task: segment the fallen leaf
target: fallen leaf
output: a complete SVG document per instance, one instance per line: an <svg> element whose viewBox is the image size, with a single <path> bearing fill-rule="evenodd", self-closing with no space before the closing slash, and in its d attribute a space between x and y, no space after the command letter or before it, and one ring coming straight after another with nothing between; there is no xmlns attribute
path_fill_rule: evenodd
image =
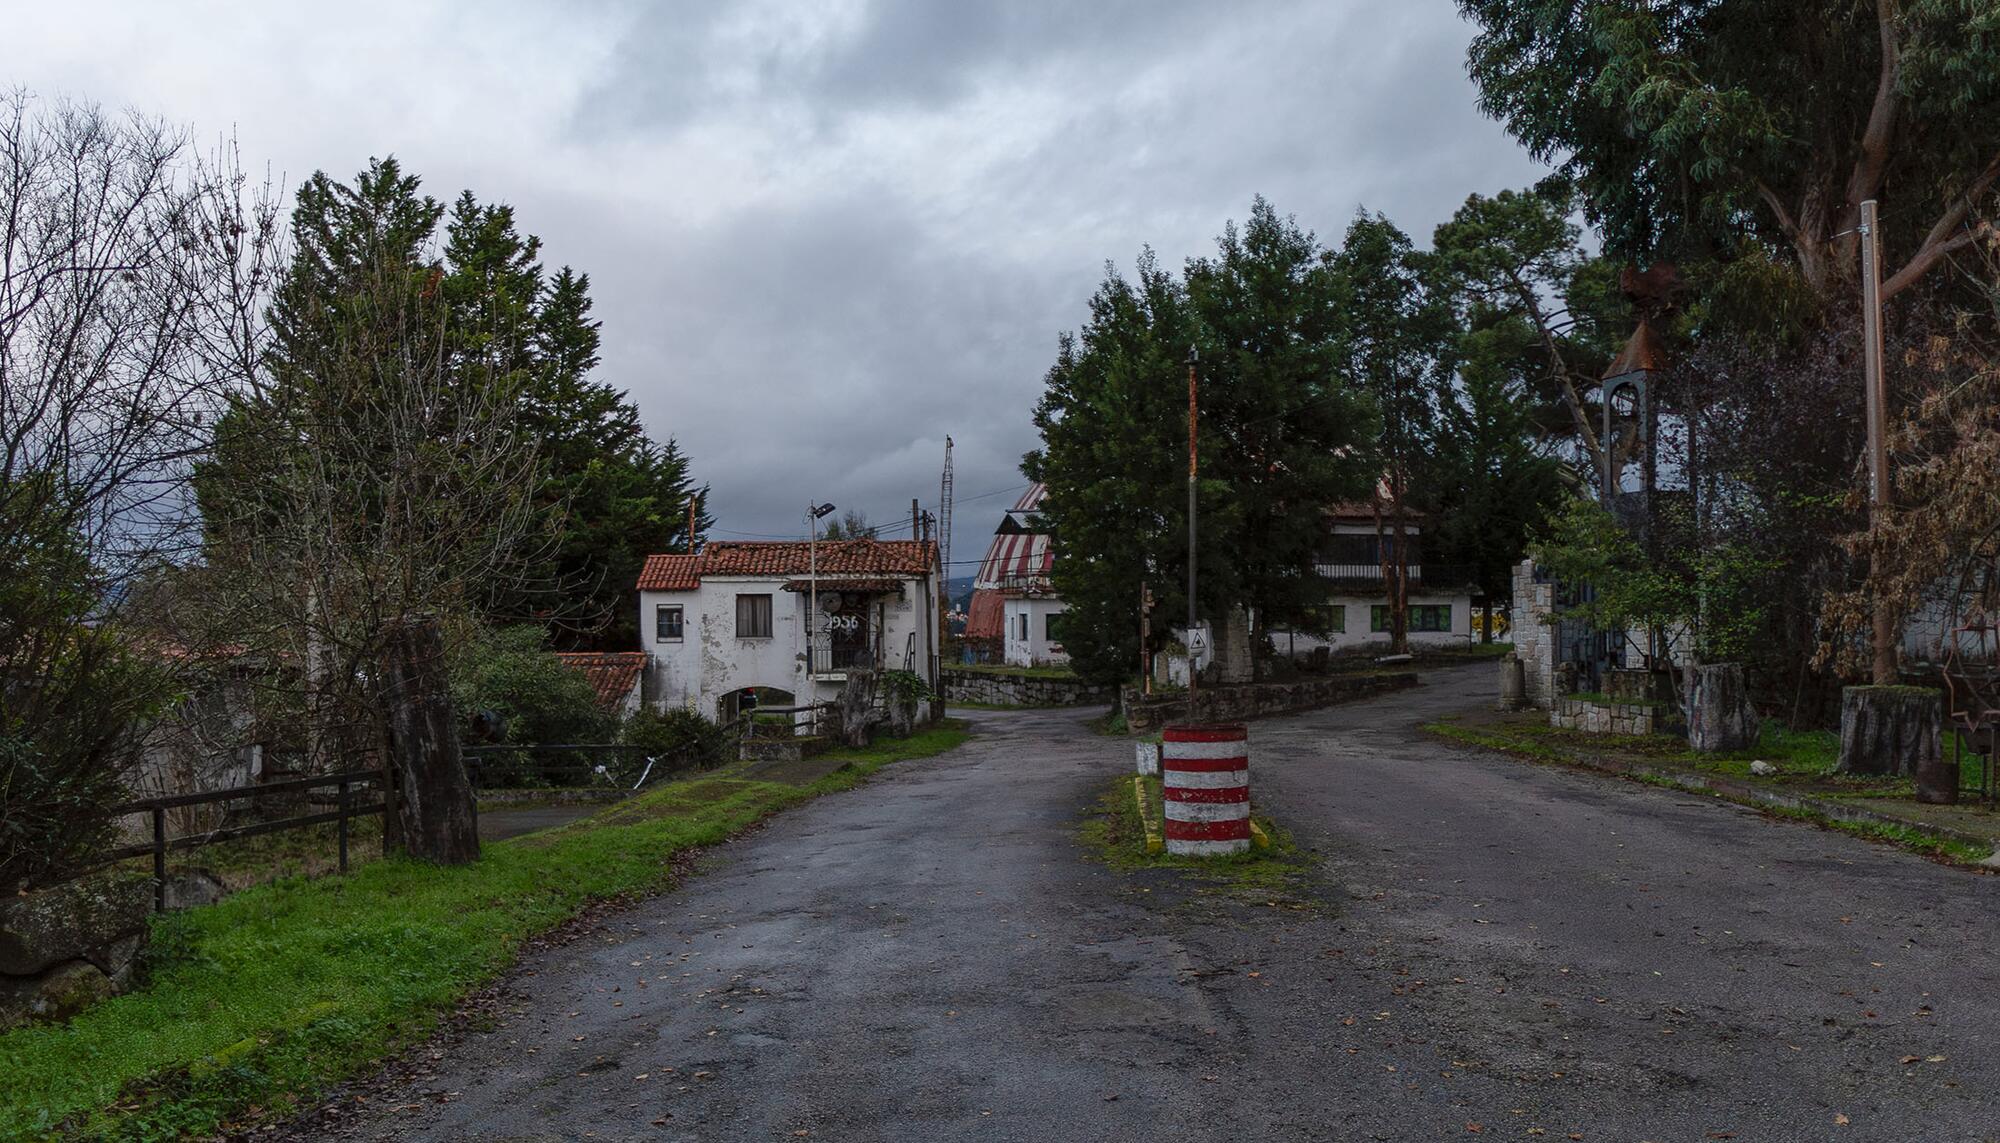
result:
<svg viewBox="0 0 2000 1143"><path fill-rule="evenodd" d="M1937 1054L1927 1057L1927 1062L1934 1063L1941 1063L1946 1061L1946 1055L1941 1054Z"/></svg>
<svg viewBox="0 0 2000 1143"><path fill-rule="evenodd" d="M1921 1057L1914 1055L1905 1055L1899 1059L1899 1063L1906 1065L1915 1063L1920 1061Z"/></svg>
<svg viewBox="0 0 2000 1143"><path fill-rule="evenodd" d="M1477 1122L1467 1122L1465 1126L1468 1133L1483 1133L1483 1125Z"/></svg>
<svg viewBox="0 0 2000 1143"><path fill-rule="evenodd" d="M1834 1123L1839 1126L1845 1126L1849 1125L1851 1121L1848 1116L1843 1113L1836 1113L1833 1120Z"/></svg>

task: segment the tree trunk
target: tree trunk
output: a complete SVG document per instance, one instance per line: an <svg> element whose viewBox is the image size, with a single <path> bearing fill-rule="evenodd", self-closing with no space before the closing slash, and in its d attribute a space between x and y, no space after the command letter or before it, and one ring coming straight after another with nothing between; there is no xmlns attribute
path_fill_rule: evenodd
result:
<svg viewBox="0 0 2000 1143"><path fill-rule="evenodd" d="M411 614L387 626L382 664L382 689L388 757L385 761L397 787L394 805L404 849L410 856L444 865L462 864L479 858L473 790L460 753L455 715L448 688L441 631L435 617Z"/></svg>
<svg viewBox="0 0 2000 1143"><path fill-rule="evenodd" d="M1751 749L1758 743L1760 725L1758 717L1749 699L1743 666L1737 664L1689 666L1685 683L1689 747L1700 753L1719 753Z"/></svg>
<svg viewBox="0 0 2000 1143"><path fill-rule="evenodd" d="M1930 688L1898 686L1858 686L1843 689L1839 769L1841 773L1906 775L1916 776L1933 770L1942 762L1941 731L1943 708L1941 692ZM1955 798L1955 776L1952 785Z"/></svg>
<svg viewBox="0 0 2000 1143"><path fill-rule="evenodd" d="M838 702L842 738L845 744L852 747L865 747L871 743L874 730L886 717L876 704L879 676L876 671L851 667L846 673L846 679Z"/></svg>

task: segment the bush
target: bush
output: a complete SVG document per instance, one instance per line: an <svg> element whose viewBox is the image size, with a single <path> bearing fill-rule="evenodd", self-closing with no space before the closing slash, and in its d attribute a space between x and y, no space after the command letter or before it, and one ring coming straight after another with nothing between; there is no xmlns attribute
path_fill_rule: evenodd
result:
<svg viewBox="0 0 2000 1143"><path fill-rule="evenodd" d="M722 762L726 740L721 727L690 708L675 708L663 712L644 708L626 720L620 736L623 744L642 748L649 757L664 761L679 756L696 765L707 766Z"/></svg>
<svg viewBox="0 0 2000 1143"><path fill-rule="evenodd" d="M616 727L615 720L600 709L590 680L543 648L543 632L538 626L524 625L484 631L458 655L452 671L451 688L464 733L481 712L492 711L501 718L506 742L524 744L593 743L610 742Z"/></svg>

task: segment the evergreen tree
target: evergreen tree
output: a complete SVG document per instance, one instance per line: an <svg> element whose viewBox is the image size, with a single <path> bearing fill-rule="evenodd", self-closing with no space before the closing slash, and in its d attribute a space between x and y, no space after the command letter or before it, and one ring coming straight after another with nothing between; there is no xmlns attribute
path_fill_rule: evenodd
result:
<svg viewBox="0 0 2000 1143"><path fill-rule="evenodd" d="M1258 199L1246 226L1227 228L1213 256L1191 261L1179 278L1160 268L1149 250L1140 256L1134 281L1108 268L1080 334L1063 336L1034 417L1043 446L1024 457L1024 473L1050 488L1040 516L1062 552L1052 575L1068 606L1064 641L1080 674L1106 681L1130 676L1136 668L1139 584L1149 583L1167 622L1179 623L1186 610L1187 355L1192 346L1200 356L1199 608L1211 620L1235 605L1254 608L1264 624L1323 628L1325 587L1311 572L1328 504L1364 493L1373 479L1366 448L1376 424L1368 399L1341 380L1336 340L1335 280L1314 237Z"/></svg>
<svg viewBox="0 0 2000 1143"><path fill-rule="evenodd" d="M1374 497L1378 548L1388 600L1391 653L1407 652L1411 500L1424 498L1438 433L1439 395L1450 379L1451 313L1428 288L1409 238L1384 216L1361 214L1349 228L1343 246L1330 260L1337 277L1338 348L1347 379L1373 397L1382 427L1371 451L1380 464L1380 492Z"/></svg>

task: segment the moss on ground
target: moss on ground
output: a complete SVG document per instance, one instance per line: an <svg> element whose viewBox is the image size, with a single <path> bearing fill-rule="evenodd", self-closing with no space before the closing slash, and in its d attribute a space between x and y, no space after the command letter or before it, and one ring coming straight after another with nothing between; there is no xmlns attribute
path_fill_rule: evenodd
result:
<svg viewBox="0 0 2000 1143"><path fill-rule="evenodd" d="M968 737L963 724L948 724L905 739L838 753L843 767L807 787L706 776L669 784L621 803L602 814L524 838L489 845L477 863L448 869L400 859L374 861L346 877L288 878L239 893L214 906L155 918L149 987L96 1005L67 1025L19 1028L0 1037L0 1138L172 1139L237 1133L245 1123L294 1112L336 1082L425 1037L458 1001L511 966L524 940L555 928L595 902L656 893L671 886L676 856L723 840L770 814L823 793L850 788L887 763L948 752Z"/></svg>
<svg viewBox="0 0 2000 1143"><path fill-rule="evenodd" d="M1756 750L1719 755L1696 754L1679 737L1598 735L1547 726L1544 716L1525 714L1505 717L1451 718L1425 725L1424 730L1435 736L1536 761L1575 764L1606 758L1732 779L1793 794L1838 801L1910 802L1873 808L1920 818L1936 810L1914 804L1912 782L1906 777L1837 774L1838 736L1827 731L1793 731L1766 721ZM1904 825L1844 821L1812 809L1782 807L1718 792L1718 796L1747 805L1768 815L1802 821L1900 847L1942 860L1972 864L1985 858L1995 847L1972 844L1927 831L1920 820ZM1631 773L1630 780L1682 791L1689 787L1664 777ZM1962 777L1965 784L1977 784L1978 758L1967 756ZM1773 776L1752 775L1751 761L1762 760L1777 768ZM1986 827L2000 836L2000 822Z"/></svg>
<svg viewBox="0 0 2000 1143"><path fill-rule="evenodd" d="M1079 838L1092 856L1119 871L1173 870L1183 874L1200 890L1264 902L1276 896L1293 900L1307 895L1313 872L1313 861L1299 849L1290 834L1262 815L1253 818L1270 840L1268 848L1253 848L1245 854L1216 857L1188 857L1146 851L1146 822L1141 818L1131 775L1116 779L1102 790L1079 827ZM1158 831L1162 817L1162 784L1158 777L1144 778L1148 810Z"/></svg>

